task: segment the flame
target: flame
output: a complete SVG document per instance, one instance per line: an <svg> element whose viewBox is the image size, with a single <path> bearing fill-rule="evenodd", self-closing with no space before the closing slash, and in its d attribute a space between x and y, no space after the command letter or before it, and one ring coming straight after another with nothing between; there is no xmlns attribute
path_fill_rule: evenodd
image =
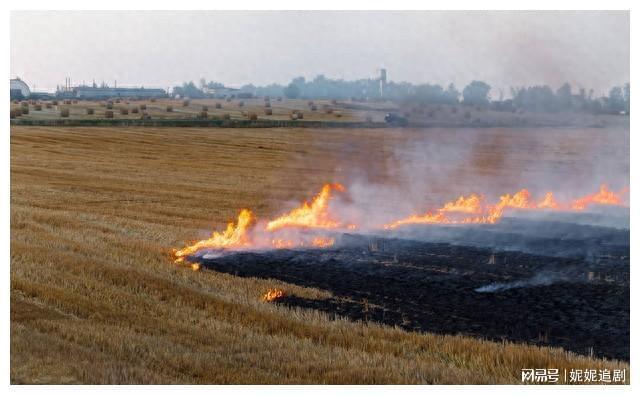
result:
<svg viewBox="0 0 640 395"><path fill-rule="evenodd" d="M184 262L186 257L204 249L224 249L246 246L250 244L248 233L249 228L254 220L251 210L243 209L238 216L237 223L230 222L224 232L216 232L215 230L209 238L196 242L191 245L178 250L173 251L174 262L179 263Z"/></svg>
<svg viewBox="0 0 640 395"><path fill-rule="evenodd" d="M629 190L627 188L623 189L620 193L617 194L609 190L605 184L601 184L599 192L577 199L572 202L571 207L574 210L584 210L588 206L593 204L610 205L618 205L622 204L622 199L621 195Z"/></svg>
<svg viewBox="0 0 640 395"><path fill-rule="evenodd" d="M312 240L312 246L319 248L324 248L333 246L335 242L335 238L325 237L317 237Z"/></svg>
<svg viewBox="0 0 640 395"><path fill-rule="evenodd" d="M287 227L325 228L336 228L341 226L340 222L331 218L328 211L329 202L332 197L332 191L344 192L344 187L340 184L325 184L319 194L315 196L311 203L305 202L299 207L294 209L290 212L281 216L267 223L266 230L272 232Z"/></svg>
<svg viewBox="0 0 640 395"><path fill-rule="evenodd" d="M431 210L423 215L413 215L384 225L384 229L394 229L402 225L415 224L492 224L498 222L503 216L506 209L547 210L555 210L568 209L577 211L584 210L587 206L592 204L619 205L623 204L621 195L629 191L626 187L617 194L609 190L606 185L601 185L599 192L574 200L570 205L564 205L557 202L552 192L547 192L542 200L536 203L531 199L531 194L527 189L523 189L512 195L508 194L500 196L499 201L493 205L482 206L482 196L472 194L467 197L462 196L455 200L446 203L434 214ZM453 218L445 214L450 213L479 214L479 215L463 218Z"/></svg>
<svg viewBox="0 0 640 395"><path fill-rule="evenodd" d="M558 209L561 207L560 206L556 201L552 192L547 192L545 196L542 201L539 202L536 206L536 208L543 209Z"/></svg>
<svg viewBox="0 0 640 395"><path fill-rule="evenodd" d="M432 212L428 212L423 215L413 215L409 217L384 225L384 229L394 229L400 226L408 224L423 224L446 223L450 222L441 212L434 214Z"/></svg>
<svg viewBox="0 0 640 395"><path fill-rule="evenodd" d="M319 234L317 230L328 229L357 230L359 225L336 219L328 210L333 191L344 192L345 188L340 184L325 184L321 190L310 202L306 201L299 207L269 222L261 222L258 227L251 210L243 209L235 222L230 222L225 230L221 232L214 231L208 239L196 241L181 249L173 249L172 254L173 261L178 264L184 264L195 271L200 270L200 264L186 261L189 256L206 249L230 249L235 250L261 248L326 248L334 245L335 239L324 234ZM382 225L387 230L410 224L492 224L498 222L508 209L525 210L566 210L581 211L594 204L615 205L623 205L623 194L628 193L628 187L616 193L603 184L598 192L564 203L556 201L553 192L547 192L541 200L534 200L529 190L523 189L513 194L502 195L495 204L485 204L483 196L478 194L462 195L455 199L445 203L437 209L428 211L424 214L416 214Z"/></svg>
<svg viewBox="0 0 640 395"><path fill-rule="evenodd" d="M481 212L481 205L482 197L476 194L472 194L468 197L460 196L458 199L447 203L441 208L437 211L444 212L459 212L464 213L477 214Z"/></svg>
<svg viewBox="0 0 640 395"><path fill-rule="evenodd" d="M262 300L266 302L272 302L284 297L286 294L283 290L277 289L270 289L262 296Z"/></svg>

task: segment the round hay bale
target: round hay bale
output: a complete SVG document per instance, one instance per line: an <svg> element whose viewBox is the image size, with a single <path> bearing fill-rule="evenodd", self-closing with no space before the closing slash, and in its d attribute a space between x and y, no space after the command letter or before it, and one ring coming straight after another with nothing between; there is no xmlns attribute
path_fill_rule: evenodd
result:
<svg viewBox="0 0 640 395"><path fill-rule="evenodd" d="M106 108L110 110L112 110L114 106L113 102L111 101L110 101L106 103Z"/></svg>
<svg viewBox="0 0 640 395"><path fill-rule="evenodd" d="M297 111L296 113L297 115L297 119L303 119L304 117L302 112L301 111Z"/></svg>
<svg viewBox="0 0 640 395"><path fill-rule="evenodd" d="M115 103L119 103L117 104L121 103L121 100L119 99L117 99L116 98Z"/></svg>
<svg viewBox="0 0 640 395"><path fill-rule="evenodd" d="M73 104L77 104L78 102L78 100L73 100L72 102Z"/></svg>
<svg viewBox="0 0 640 395"><path fill-rule="evenodd" d="M266 108L265 111L265 115L273 115L273 110L270 108Z"/></svg>
<svg viewBox="0 0 640 395"><path fill-rule="evenodd" d="M215 108L218 109L222 109L222 104L220 103L215 103Z"/></svg>
<svg viewBox="0 0 640 395"><path fill-rule="evenodd" d="M94 109L92 108L87 108L86 110L86 114L89 115L93 115L94 113Z"/></svg>
<svg viewBox="0 0 640 395"><path fill-rule="evenodd" d="M21 107L20 112L21 110L21 114L25 115L29 114L29 108L27 107Z"/></svg>
<svg viewBox="0 0 640 395"><path fill-rule="evenodd" d="M37 111L41 111L42 109L42 105L40 104L35 104L34 106L34 110Z"/></svg>
<svg viewBox="0 0 640 395"><path fill-rule="evenodd" d="M182 102L182 106L185 107L189 106L190 102L189 100L185 100Z"/></svg>
<svg viewBox="0 0 640 395"><path fill-rule="evenodd" d="M142 112L140 118L141 119L145 120L147 119L151 119L151 117L148 113L144 112Z"/></svg>
<svg viewBox="0 0 640 395"><path fill-rule="evenodd" d="M203 105L202 107L202 111L207 112L209 109L207 105Z"/></svg>
<svg viewBox="0 0 640 395"><path fill-rule="evenodd" d="M69 108L62 108L60 112L60 116L64 118L68 118L70 116L70 112Z"/></svg>
<svg viewBox="0 0 640 395"><path fill-rule="evenodd" d="M58 101L57 100L53 100L52 103L52 105L57 106L58 105Z"/></svg>
<svg viewBox="0 0 640 395"><path fill-rule="evenodd" d="M105 113L105 118L109 119L113 119L114 117L114 111L110 110L106 110Z"/></svg>
<svg viewBox="0 0 640 395"><path fill-rule="evenodd" d="M63 104L68 105L72 104L71 101L72 100L67 100L69 99L65 100L64 99Z"/></svg>
<svg viewBox="0 0 640 395"><path fill-rule="evenodd" d="M258 118L257 114L253 112L249 112L248 115L248 119L254 121L258 119Z"/></svg>
<svg viewBox="0 0 640 395"><path fill-rule="evenodd" d="M139 108L134 106L131 110L131 113L134 114L138 114L139 112Z"/></svg>
<svg viewBox="0 0 640 395"><path fill-rule="evenodd" d="M173 107L171 105L167 105L166 108L166 112L173 112Z"/></svg>
<svg viewBox="0 0 640 395"><path fill-rule="evenodd" d="M207 119L208 117L208 112L206 111L202 111L198 114L198 118L203 119Z"/></svg>
<svg viewBox="0 0 640 395"><path fill-rule="evenodd" d="M51 109L53 107L52 103L46 103L45 107L48 109Z"/></svg>
<svg viewBox="0 0 640 395"><path fill-rule="evenodd" d="M315 105L313 105L310 107L311 111L317 111L317 106Z"/></svg>
<svg viewBox="0 0 640 395"><path fill-rule="evenodd" d="M120 114L123 115L127 115L129 114L129 110L127 108L123 107L121 108L120 109Z"/></svg>
<svg viewBox="0 0 640 395"><path fill-rule="evenodd" d="M328 114L332 114L334 111L331 107L327 107L325 110L325 113Z"/></svg>
<svg viewBox="0 0 640 395"><path fill-rule="evenodd" d="M146 104L142 104L139 106L140 110L145 111L147 109L147 105Z"/></svg>

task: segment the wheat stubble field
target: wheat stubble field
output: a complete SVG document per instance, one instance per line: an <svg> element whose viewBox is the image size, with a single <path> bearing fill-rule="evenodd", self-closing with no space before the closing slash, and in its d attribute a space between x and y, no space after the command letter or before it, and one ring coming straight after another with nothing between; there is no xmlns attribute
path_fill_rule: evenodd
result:
<svg viewBox="0 0 640 395"><path fill-rule="evenodd" d="M296 310L260 301L260 296L269 288L277 286L304 298L324 298L328 292L264 279L249 279L208 271L194 271L173 265L167 256L168 250L223 226L244 206L253 209L258 216L278 214L284 202L308 199L325 182L339 181L352 169L368 164L364 178L376 182L394 182L386 171L392 147L413 135L399 131L274 129L74 128L11 127L11 383L78 383L95 384L192 383L519 383L521 368L629 368L626 363L590 359L554 349L485 341L464 337L414 333L373 324L334 319L312 310ZM490 168L498 156L480 151L477 164ZM524 157L520 164L524 169L533 158ZM521 170L508 177L522 176ZM521 137L504 135L507 140Z"/></svg>

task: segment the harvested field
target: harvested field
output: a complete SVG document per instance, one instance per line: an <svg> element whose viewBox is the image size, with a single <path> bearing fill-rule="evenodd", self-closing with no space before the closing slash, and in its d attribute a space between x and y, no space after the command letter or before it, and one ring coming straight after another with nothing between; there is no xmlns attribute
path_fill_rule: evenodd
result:
<svg viewBox="0 0 640 395"><path fill-rule="evenodd" d="M345 297L338 290L282 276L205 270L194 271L174 265L168 257L169 250L221 228L245 206L261 217L279 214L288 202L301 202L325 183L345 181L359 168L358 178L371 183L392 186L402 181L391 171L397 164L393 154L424 140L436 142L440 148L472 144L471 158L434 169L454 177L455 182L434 181L423 198L427 202L462 192L459 187L493 179L501 190L508 190L522 180L552 168L551 182L568 184L566 176L602 157L611 159L601 166L628 178L628 130L580 129L374 130L321 129L56 128L11 126L11 383L87 383L104 384L181 383L398 383L477 384L520 383L521 368L629 368L628 363L578 355L556 348L413 331L410 325L384 326L385 320L346 315L337 318L323 303ZM261 296L273 287L286 290L286 303L265 303ZM165 114L165 101L147 102L148 111ZM594 174L586 174L569 182L583 186ZM187 108L199 113L204 103L193 99ZM71 116L86 116L86 109L71 107ZM220 112L233 112L234 103L224 103ZM174 102L174 112L184 111L180 102ZM623 351L597 355L624 356ZM210 113L218 111L212 103L207 103ZM97 116L106 110L96 106ZM274 114L280 102L273 101ZM303 112L308 103L300 101ZM473 331L453 330L473 335ZM262 115L262 102L256 112Z"/></svg>

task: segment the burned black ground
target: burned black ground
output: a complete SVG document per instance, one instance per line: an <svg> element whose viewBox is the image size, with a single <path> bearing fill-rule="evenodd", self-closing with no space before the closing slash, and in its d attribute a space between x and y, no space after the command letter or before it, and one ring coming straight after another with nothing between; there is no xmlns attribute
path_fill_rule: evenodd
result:
<svg viewBox="0 0 640 395"><path fill-rule="evenodd" d="M629 257L628 230L570 224L546 224L537 226L535 236L526 236L526 222L516 222L498 228L475 228L471 230L450 229L451 234L466 232L469 240L475 243L485 238L489 248L376 236L342 235L335 247L327 250L278 250L227 254L217 257L199 258L205 268L245 277L272 278L294 284L329 290L334 297L322 300L305 299L290 295L279 302L287 305L315 309L339 316L397 326L410 330L449 334L463 334L482 338L558 346L582 354L629 360ZM538 249L539 254L503 249L508 244L530 251ZM503 287L494 292L478 292L496 285Z"/></svg>

